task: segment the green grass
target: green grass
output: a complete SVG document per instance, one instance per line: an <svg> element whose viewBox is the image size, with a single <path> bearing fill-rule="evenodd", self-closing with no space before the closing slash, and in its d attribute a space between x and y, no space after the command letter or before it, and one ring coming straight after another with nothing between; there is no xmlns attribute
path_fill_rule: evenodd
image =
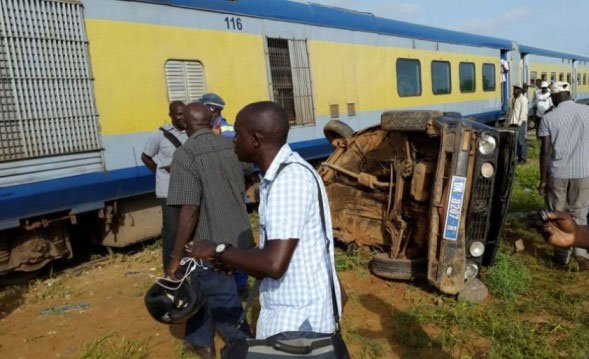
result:
<svg viewBox="0 0 589 359"><path fill-rule="evenodd" d="M524 263L516 256L507 255L503 253L499 253L495 263L483 276L483 280L488 287L491 293L498 298L505 300L514 300L519 295L525 292L530 286L530 277L528 269Z"/></svg>
<svg viewBox="0 0 589 359"><path fill-rule="evenodd" d="M528 140L528 164L516 166L514 184L513 182L512 194L508 212L527 212L536 210L545 206L543 198L539 195L537 190L539 183L538 141L534 140Z"/></svg>
<svg viewBox="0 0 589 359"><path fill-rule="evenodd" d="M126 338L117 332L109 332L94 341L83 345L80 357L82 359L138 359L145 358L148 353L148 348L146 343L141 340Z"/></svg>

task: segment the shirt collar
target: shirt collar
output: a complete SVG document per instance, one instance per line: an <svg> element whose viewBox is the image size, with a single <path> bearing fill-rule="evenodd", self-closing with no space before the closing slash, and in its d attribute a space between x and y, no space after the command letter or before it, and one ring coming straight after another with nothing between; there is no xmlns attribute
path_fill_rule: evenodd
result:
<svg viewBox="0 0 589 359"><path fill-rule="evenodd" d="M284 144L279 151L273 160L267 171L263 175L262 179L268 181L273 181L275 178L278 170L281 164L285 162L287 158L293 154L292 150L288 144Z"/></svg>
<svg viewBox="0 0 589 359"><path fill-rule="evenodd" d="M208 133L209 133L213 134L212 130L208 128L204 128L204 129L199 130L193 133L192 136L189 136L192 138L197 136L201 134Z"/></svg>

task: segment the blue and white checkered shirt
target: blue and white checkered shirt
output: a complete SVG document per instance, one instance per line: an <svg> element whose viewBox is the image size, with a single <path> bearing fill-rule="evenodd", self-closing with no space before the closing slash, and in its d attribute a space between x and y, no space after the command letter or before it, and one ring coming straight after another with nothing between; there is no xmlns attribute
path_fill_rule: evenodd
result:
<svg viewBox="0 0 589 359"><path fill-rule="evenodd" d="M550 136L552 149L552 155L550 165L550 173L552 177L562 179L576 179L589 177L589 106L582 104L578 104L570 100L562 102L552 111L545 114L542 118L538 131L538 137Z"/></svg>
<svg viewBox="0 0 589 359"><path fill-rule="evenodd" d="M316 178L320 184L324 207L327 233L330 244L330 262L334 280L339 312L341 313L341 297L334 264L333 249L333 238L328 200L322 180L313 168L286 144L280 150L261 180L260 187L260 223L261 247L265 246L265 240L278 240L299 239L288 268L280 279L264 278L260 287L261 312L258 320L256 338L262 339L284 331L297 331L301 330L325 333L333 333L335 329L330 284L327 268L326 246L321 221ZM276 176L277 171L282 163L294 163L301 163L287 166Z"/></svg>

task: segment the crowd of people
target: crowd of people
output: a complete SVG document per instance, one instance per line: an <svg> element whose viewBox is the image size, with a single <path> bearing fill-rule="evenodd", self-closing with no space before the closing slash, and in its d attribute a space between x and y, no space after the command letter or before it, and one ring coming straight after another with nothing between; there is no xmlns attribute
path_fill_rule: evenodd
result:
<svg viewBox="0 0 589 359"><path fill-rule="evenodd" d="M330 214L327 197L322 181L315 169L290 148L287 142L289 123L285 109L273 102L257 102L244 107L238 114L233 128L220 114L226 104L219 95L209 93L204 95L196 102L186 105L176 102L170 104L171 123L154 132L147 144L141 160L156 174L156 196L161 199L163 219L163 264L167 277L176 278L182 256L190 256L203 261L203 267L191 272L191 282L206 296L204 307L186 322L185 347L203 358L215 358L214 334L217 330L226 341L252 336L248 323L240 323L243 310L237 287L245 284L239 275L229 276L226 272L249 274L261 280L259 288L261 310L256 327L256 338L264 339L283 332L313 332L331 335L336 329L343 305L342 290L334 267L333 247ZM255 247L252 229L244 201L244 178L256 165L260 172L260 245Z"/></svg>
<svg viewBox="0 0 589 359"><path fill-rule="evenodd" d="M283 332L315 332L329 335L337 330L345 295L334 268L333 247L330 211L324 185L315 169L290 148L287 142L289 124L286 112L280 105L267 101L250 104L238 113L233 127L221 115L225 103L219 95L208 93L192 104L173 101L169 107L170 124L161 127L150 136L141 159L155 175L157 196L162 206L163 267L168 278L175 278L182 257L189 256L203 261L204 265L191 274L191 280L205 295L205 306L186 322L185 344L188 349L204 358L215 356L214 339L215 329L226 339L250 338L252 334L248 324L240 322L244 312L238 290L247 285L247 274L262 280L259 287L261 310L256 327L256 338L264 339ZM549 243L555 246L555 261L566 266L573 255L581 270L589 269L589 231L586 227L589 201L589 107L571 101L569 84L565 82L548 83L539 80L538 90L533 97L533 115L539 122L537 135L541 142L539 193L545 197L549 213L539 228ZM518 127L517 154L520 164L527 161L526 138L528 115L527 87L515 83L506 125ZM259 207L260 239L257 248L245 204L245 177L255 165L260 173L260 202Z"/></svg>

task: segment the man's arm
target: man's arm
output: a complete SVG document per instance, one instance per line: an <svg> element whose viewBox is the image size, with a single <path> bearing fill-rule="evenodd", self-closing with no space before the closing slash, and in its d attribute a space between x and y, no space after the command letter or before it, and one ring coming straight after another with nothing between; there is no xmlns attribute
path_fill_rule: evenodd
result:
<svg viewBox="0 0 589 359"><path fill-rule="evenodd" d="M154 174L157 170L157 164L153 159L153 158L144 153L142 153L141 158L142 162L146 165L144 166L148 167Z"/></svg>
<svg viewBox="0 0 589 359"><path fill-rule="evenodd" d="M550 157L551 136L547 135L539 138L541 138L540 165L540 183L538 189L539 194L543 196L547 195L548 179L548 172Z"/></svg>
<svg viewBox="0 0 589 359"><path fill-rule="evenodd" d="M274 279L278 279L282 277L288 268L290 261L300 239L289 239L287 240L271 240L267 241L265 247L261 249L255 248L246 250L230 247L225 250L220 258L225 263L232 267L237 268L250 275L260 279L268 277ZM208 241L198 241L191 249L191 253L194 258L200 259L213 260L215 256L215 244Z"/></svg>
<svg viewBox="0 0 589 359"><path fill-rule="evenodd" d="M180 261L184 254L185 250L185 246L191 239L195 230L199 219L200 207L192 205L183 205L180 210L177 232L173 251L172 251L170 264L165 269L165 275L171 278L175 278L174 274L178 269L180 265Z"/></svg>

